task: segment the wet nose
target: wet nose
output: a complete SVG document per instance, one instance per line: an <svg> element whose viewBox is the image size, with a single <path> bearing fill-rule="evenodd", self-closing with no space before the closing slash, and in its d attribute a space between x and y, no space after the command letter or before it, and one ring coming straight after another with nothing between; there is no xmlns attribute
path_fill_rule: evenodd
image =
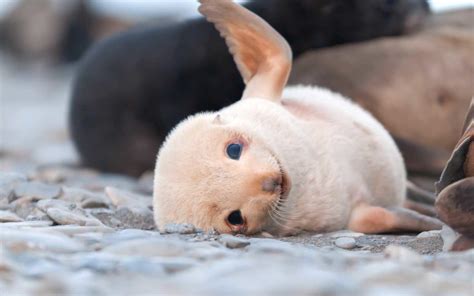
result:
<svg viewBox="0 0 474 296"><path fill-rule="evenodd" d="M282 183L282 178L280 174L276 176L275 175L268 177L264 178L264 179L262 182L262 189L263 191L272 193L279 189Z"/></svg>

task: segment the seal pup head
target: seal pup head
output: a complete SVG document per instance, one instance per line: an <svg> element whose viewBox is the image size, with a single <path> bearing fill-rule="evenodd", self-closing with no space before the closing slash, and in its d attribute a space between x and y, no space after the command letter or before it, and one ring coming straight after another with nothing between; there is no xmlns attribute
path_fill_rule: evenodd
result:
<svg viewBox="0 0 474 296"><path fill-rule="evenodd" d="M185 119L169 134L158 155L155 171L154 194L155 221L160 228L169 223L189 223L206 230L214 229L222 233L243 233L250 234L260 231L271 222L270 212L286 198L290 189L290 180L277 155L255 123L240 119L237 115L226 117L216 113L201 113ZM291 68L292 53L289 45L277 32L258 16L229 0L200 0L201 4L199 10L208 20L214 24L226 41L246 85L240 104L255 101L268 100L278 105ZM225 109L230 110L232 106Z"/></svg>

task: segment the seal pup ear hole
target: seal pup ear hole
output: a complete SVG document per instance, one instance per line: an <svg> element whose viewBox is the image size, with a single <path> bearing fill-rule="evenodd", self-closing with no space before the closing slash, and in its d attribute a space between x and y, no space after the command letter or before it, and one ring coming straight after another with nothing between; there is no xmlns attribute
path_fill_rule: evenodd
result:
<svg viewBox="0 0 474 296"><path fill-rule="evenodd" d="M217 114L215 118L213 119L212 123L215 124L219 125L223 124L223 122L222 118L220 114Z"/></svg>

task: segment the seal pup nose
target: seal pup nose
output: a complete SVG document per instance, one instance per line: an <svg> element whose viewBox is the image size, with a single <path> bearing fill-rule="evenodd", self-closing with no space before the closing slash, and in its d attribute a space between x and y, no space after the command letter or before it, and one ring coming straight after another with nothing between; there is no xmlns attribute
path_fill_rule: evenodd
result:
<svg viewBox="0 0 474 296"><path fill-rule="evenodd" d="M280 188L281 188L282 180L282 176L280 175L276 176L268 177L264 178L264 179L262 183L262 189L263 191L272 193L276 191Z"/></svg>

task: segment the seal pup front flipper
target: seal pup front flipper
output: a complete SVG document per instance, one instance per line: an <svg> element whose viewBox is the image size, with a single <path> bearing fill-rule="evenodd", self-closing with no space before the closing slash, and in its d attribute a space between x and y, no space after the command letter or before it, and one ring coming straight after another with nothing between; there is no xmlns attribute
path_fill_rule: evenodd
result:
<svg viewBox="0 0 474 296"><path fill-rule="evenodd" d="M260 17L230 0L198 0L201 4L199 11L210 22L214 23L216 28L225 39L230 51L246 85L242 99L256 97L273 101L280 102L283 90L286 85L292 65L292 52L290 47L284 38Z"/></svg>

